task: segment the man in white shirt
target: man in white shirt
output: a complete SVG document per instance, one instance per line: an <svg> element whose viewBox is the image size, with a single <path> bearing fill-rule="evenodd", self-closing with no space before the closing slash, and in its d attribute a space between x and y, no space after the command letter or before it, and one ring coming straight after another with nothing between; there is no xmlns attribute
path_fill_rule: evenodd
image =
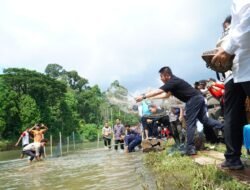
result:
<svg viewBox="0 0 250 190"><path fill-rule="evenodd" d="M233 0L231 12L232 17L231 28L229 32L228 39L223 43L219 49L218 53L213 57L212 62L218 64L224 64L230 59L232 55L235 55L232 68L232 72L233 78L225 84L225 105L224 109L225 123L224 131L226 147L227 149L225 155L226 160L222 163L221 167L229 169L243 169L244 167L240 159L241 154L241 150L243 139L243 127L247 122L245 108L244 106L246 98L250 96L250 0Z"/></svg>
<svg viewBox="0 0 250 190"><path fill-rule="evenodd" d="M22 139L22 148L23 148L29 144L29 137L30 139L29 132L29 128L27 128L20 136L16 144L14 145L17 146L18 146L19 143ZM20 157L23 158L24 154L23 156L23 152Z"/></svg>
<svg viewBox="0 0 250 190"><path fill-rule="evenodd" d="M29 162L31 163L34 158L39 161L40 159L39 155L40 153L40 149L44 147L47 142L47 139L42 139L40 143L38 142L31 143L24 147L23 150L23 154L25 154L29 156L30 156Z"/></svg>

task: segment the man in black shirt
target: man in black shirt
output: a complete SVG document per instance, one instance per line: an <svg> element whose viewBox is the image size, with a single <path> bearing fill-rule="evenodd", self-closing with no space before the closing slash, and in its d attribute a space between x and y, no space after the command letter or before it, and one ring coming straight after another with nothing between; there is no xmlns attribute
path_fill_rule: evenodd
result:
<svg viewBox="0 0 250 190"><path fill-rule="evenodd" d="M223 125L219 122L210 118L208 118L206 112L207 112L204 98L200 92L195 89L189 84L185 81L173 75L171 69L168 67L164 67L159 70L161 79L164 85L158 89L147 93L140 96L136 97L136 101L139 102L147 98L167 98L172 95L182 101L186 103L185 110L186 110L187 134L187 145L184 153L187 155L192 155L196 154L194 143L194 138L196 126L197 119L206 126L223 129Z"/></svg>

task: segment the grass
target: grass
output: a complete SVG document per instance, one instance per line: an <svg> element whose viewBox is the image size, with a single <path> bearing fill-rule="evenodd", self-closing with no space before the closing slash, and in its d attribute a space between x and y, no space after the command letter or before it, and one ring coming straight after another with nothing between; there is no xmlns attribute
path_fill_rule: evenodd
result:
<svg viewBox="0 0 250 190"><path fill-rule="evenodd" d="M191 158L186 156L181 156L177 151L171 154L167 154L168 150L169 152L170 145L167 145L167 150L159 153L148 153L145 158L146 165L150 167L154 172L156 180L156 185L158 190L168 189L173 190L177 189L186 190L214 190L216 189L221 190L241 190L250 189L250 187L236 180L219 169L218 170L216 166L212 165L201 166L195 163Z"/></svg>

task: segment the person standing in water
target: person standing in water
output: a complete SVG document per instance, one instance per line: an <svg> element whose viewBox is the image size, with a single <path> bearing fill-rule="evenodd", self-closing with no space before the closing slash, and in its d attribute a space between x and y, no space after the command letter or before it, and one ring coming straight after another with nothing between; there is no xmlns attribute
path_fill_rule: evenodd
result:
<svg viewBox="0 0 250 190"><path fill-rule="evenodd" d="M111 136L112 132L111 127L110 128L108 123L107 121L102 129L102 134L104 142L105 149L106 148L112 149L111 148Z"/></svg>
<svg viewBox="0 0 250 190"><path fill-rule="evenodd" d="M33 126L29 131L34 137L34 142L40 143L41 141L44 137L45 132L48 130L48 127L43 124L37 124ZM43 156L44 158L44 146L42 146L40 150L40 157Z"/></svg>
<svg viewBox="0 0 250 190"><path fill-rule="evenodd" d="M115 150L118 150L118 143L120 143L120 147L123 151L124 149L124 141L125 129L123 125L122 123L121 125L120 119L116 119L116 125L114 126L114 130L115 146Z"/></svg>
<svg viewBox="0 0 250 190"><path fill-rule="evenodd" d="M14 145L17 146L18 146L19 143L22 139L22 148L23 148L29 144L29 139L30 137L29 132L29 128L28 128L23 132L22 133L19 138L16 144ZM20 158L23 158L24 156L24 155L22 152Z"/></svg>

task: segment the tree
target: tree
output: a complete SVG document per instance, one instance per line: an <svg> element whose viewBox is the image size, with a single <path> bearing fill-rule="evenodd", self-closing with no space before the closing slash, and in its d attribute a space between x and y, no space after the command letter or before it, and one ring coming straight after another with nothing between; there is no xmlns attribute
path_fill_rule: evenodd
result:
<svg viewBox="0 0 250 190"><path fill-rule="evenodd" d="M77 93L76 95L78 103L78 111L80 115L80 117L86 121L88 123L99 123L100 121L100 106L102 101L103 101L101 92L98 86L96 85L92 87L90 87L84 91Z"/></svg>
<svg viewBox="0 0 250 190"><path fill-rule="evenodd" d="M14 91L9 88L5 85L1 75L0 82L0 140L2 137L9 138L13 138L13 136L17 135L19 130L19 126L21 125L20 119L18 113L18 94Z"/></svg>
<svg viewBox="0 0 250 190"><path fill-rule="evenodd" d="M53 64L48 64L45 70L45 74L52 78L55 78L56 79L62 75L65 74L65 71L62 66L55 63Z"/></svg>
<svg viewBox="0 0 250 190"><path fill-rule="evenodd" d="M68 79L68 83L71 88L75 90L78 90L80 93L84 88L85 90L87 83L88 85L88 80L84 78L80 77L76 71L71 71L67 72Z"/></svg>
<svg viewBox="0 0 250 190"><path fill-rule="evenodd" d="M31 126L31 124L33 124L37 123L41 120L40 115L40 111L34 99L28 95L22 95L18 104L19 110L20 122L21 120L22 127L21 131L23 131L27 128Z"/></svg>

